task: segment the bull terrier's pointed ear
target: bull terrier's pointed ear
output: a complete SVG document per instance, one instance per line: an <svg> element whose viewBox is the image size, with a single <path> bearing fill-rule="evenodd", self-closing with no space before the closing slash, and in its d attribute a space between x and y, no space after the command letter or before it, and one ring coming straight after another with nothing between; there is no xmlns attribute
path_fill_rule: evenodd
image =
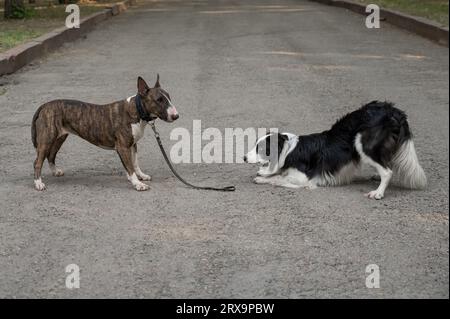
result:
<svg viewBox="0 0 450 319"><path fill-rule="evenodd" d="M157 88L161 87L160 86L159 79L159 72L157 75L157 79L154 87Z"/></svg>
<svg viewBox="0 0 450 319"><path fill-rule="evenodd" d="M138 93L141 94L145 94L148 90L149 88L147 84L143 78L139 76L138 79L137 83Z"/></svg>

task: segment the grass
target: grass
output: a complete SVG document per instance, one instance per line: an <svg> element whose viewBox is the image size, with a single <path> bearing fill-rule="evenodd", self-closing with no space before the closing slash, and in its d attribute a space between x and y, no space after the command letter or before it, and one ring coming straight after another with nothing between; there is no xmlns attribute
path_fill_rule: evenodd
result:
<svg viewBox="0 0 450 319"><path fill-rule="evenodd" d="M0 31L0 51L9 49L20 43L26 42L28 40L39 36L43 33L33 30L17 30L15 31Z"/></svg>
<svg viewBox="0 0 450 319"><path fill-rule="evenodd" d="M429 19L439 23L444 26L449 26L449 0L356 0L359 2L366 4L376 4L383 8L399 11L404 13Z"/></svg>
<svg viewBox="0 0 450 319"><path fill-rule="evenodd" d="M23 19L11 19L5 20L2 11L0 13L0 53L6 50L40 36L54 29L65 26L65 20L68 14L65 11L65 5L56 5L57 1L45 0L37 0L35 5L32 6L36 9L31 17ZM111 5L114 1L106 2L96 2L83 0L80 5L80 15L81 19L91 14L99 11ZM0 7L3 7L3 1L0 0Z"/></svg>

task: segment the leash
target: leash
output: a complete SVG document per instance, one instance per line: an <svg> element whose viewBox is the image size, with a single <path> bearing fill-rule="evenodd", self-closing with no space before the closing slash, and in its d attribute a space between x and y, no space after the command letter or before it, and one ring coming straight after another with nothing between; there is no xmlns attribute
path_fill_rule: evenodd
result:
<svg viewBox="0 0 450 319"><path fill-rule="evenodd" d="M183 183L188 186L192 188L201 190L205 190L224 191L224 192L231 191L235 191L235 186L228 186L219 188L215 187L213 187L197 186L192 184L183 179L175 170L164 148L159 134L157 130L156 129L154 121L149 122L149 123L153 131L159 147L166 162L170 169L174 175L176 177Z"/></svg>

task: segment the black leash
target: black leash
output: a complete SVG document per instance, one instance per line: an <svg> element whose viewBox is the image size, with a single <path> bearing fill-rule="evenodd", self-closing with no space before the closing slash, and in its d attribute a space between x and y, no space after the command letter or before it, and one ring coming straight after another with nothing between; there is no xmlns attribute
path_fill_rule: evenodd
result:
<svg viewBox="0 0 450 319"><path fill-rule="evenodd" d="M151 127L154 132L157 142L164 158L169 167L172 172L180 181L186 185L195 189L207 190L222 191L235 191L235 186L228 186L220 188L213 187L197 186L194 185L188 182L181 177L175 170L169 158L166 153L161 141L160 136L156 129L154 121L150 121L152 122L149 122Z"/></svg>

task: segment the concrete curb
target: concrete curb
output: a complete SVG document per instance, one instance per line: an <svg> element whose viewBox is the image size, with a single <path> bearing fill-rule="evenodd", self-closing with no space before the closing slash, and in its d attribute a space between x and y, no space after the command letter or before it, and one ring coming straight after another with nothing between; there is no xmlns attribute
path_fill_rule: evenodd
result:
<svg viewBox="0 0 450 319"><path fill-rule="evenodd" d="M427 19L413 16L391 10L380 8L380 13L381 19L391 24L404 29L421 36L434 41L444 46L449 47L449 29L445 28L434 22ZM329 5L344 8L363 15L367 14L365 11L366 5L345 0L309 0Z"/></svg>
<svg viewBox="0 0 450 319"><path fill-rule="evenodd" d="M15 72L35 59L39 58L50 52L55 50L60 47L63 43L74 41L93 29L93 27L102 21L126 11L129 6L135 4L135 0L126 0L117 3L110 8L104 10L93 14L85 18L80 21L80 28L76 29L69 29L65 27L61 27L23 44L17 46L0 54L0 76L13 73Z"/></svg>

